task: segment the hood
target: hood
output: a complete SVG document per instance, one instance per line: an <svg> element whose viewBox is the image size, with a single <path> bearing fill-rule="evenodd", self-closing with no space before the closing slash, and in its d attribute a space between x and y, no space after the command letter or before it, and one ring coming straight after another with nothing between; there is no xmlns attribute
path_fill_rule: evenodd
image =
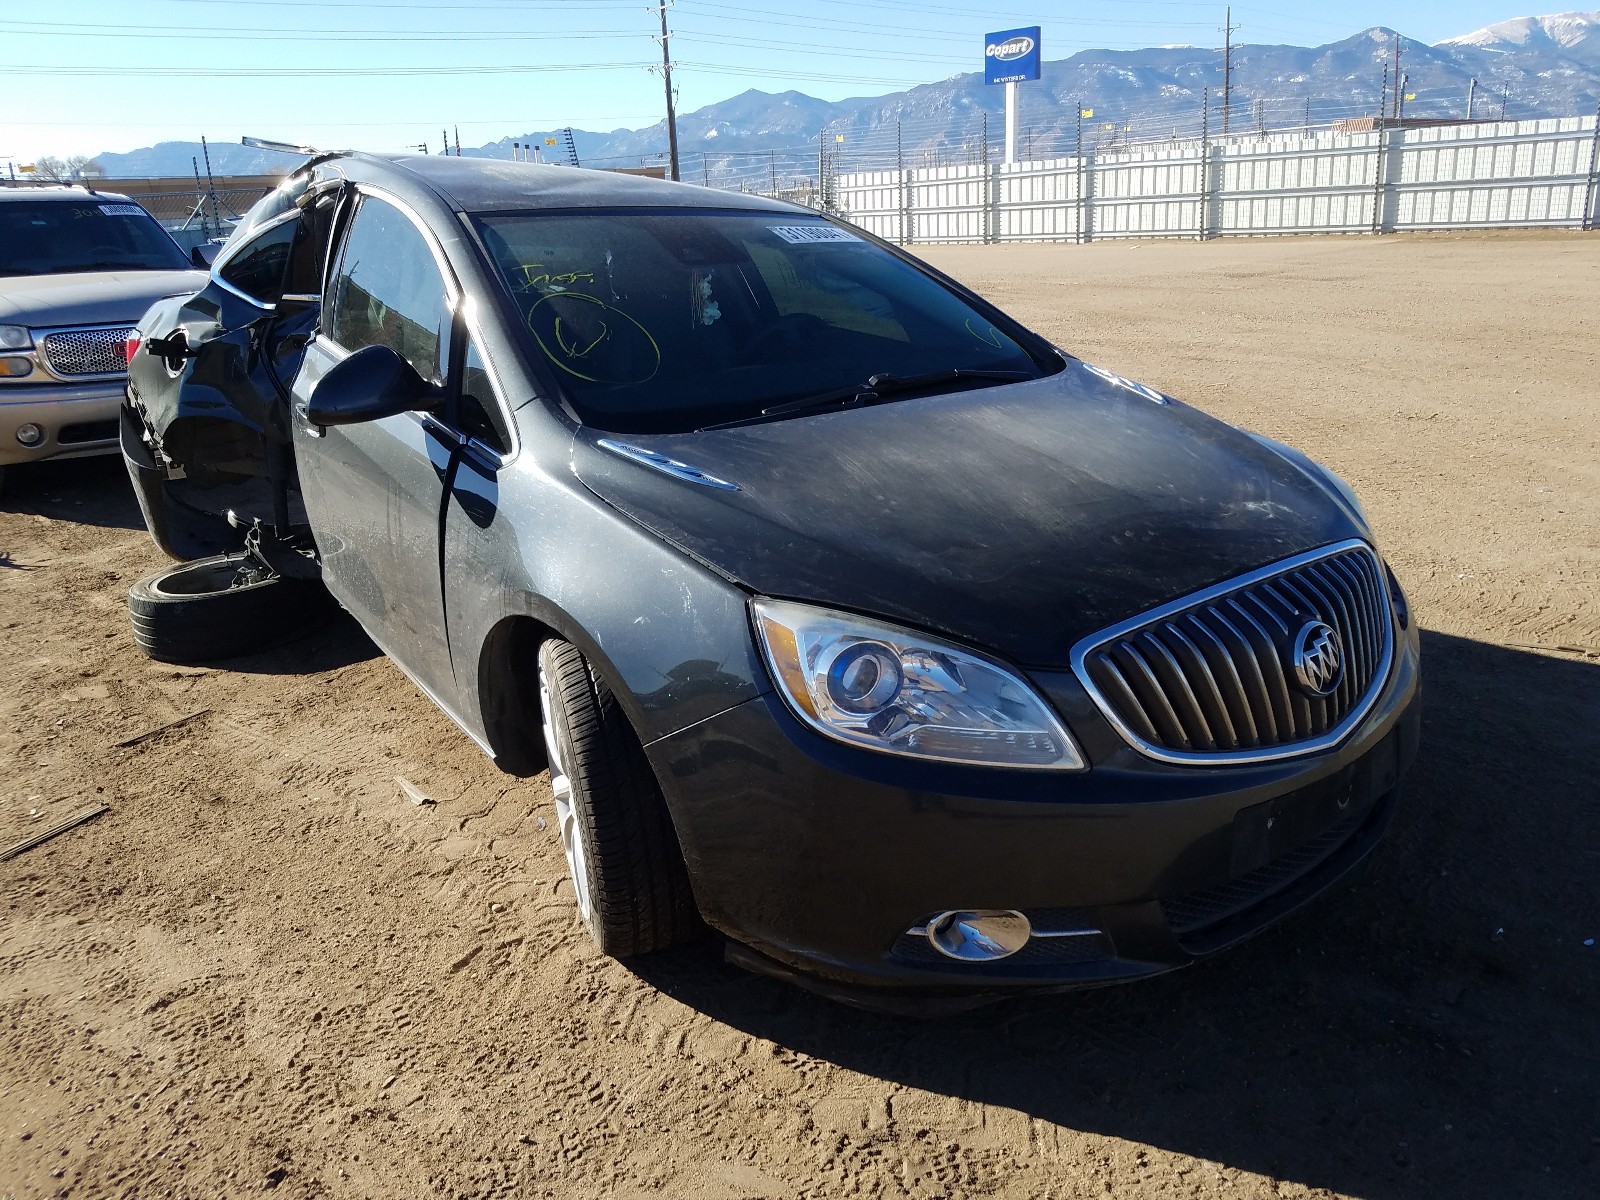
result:
<svg viewBox="0 0 1600 1200"><path fill-rule="evenodd" d="M674 459L738 487L732 491L683 480L598 446L602 433L583 429L574 443L574 468L583 483L617 509L758 593L871 614L974 642L1027 666L1065 666L1076 640L1152 607L1297 552L1366 533L1359 517L1314 470L1299 466L1241 431L1156 393L1140 394L1075 361L1057 375L1036 381L718 431L615 439Z"/></svg>
<svg viewBox="0 0 1600 1200"><path fill-rule="evenodd" d="M0 323L25 325L33 328L121 323L134 324L155 301L171 295L193 292L204 286L208 274L200 271L149 271L122 270L19 277L0 277Z"/></svg>

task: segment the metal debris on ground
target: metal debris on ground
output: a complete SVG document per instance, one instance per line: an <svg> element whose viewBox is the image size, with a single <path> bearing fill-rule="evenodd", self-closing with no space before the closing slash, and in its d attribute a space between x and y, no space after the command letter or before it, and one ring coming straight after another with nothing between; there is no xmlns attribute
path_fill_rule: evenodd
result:
<svg viewBox="0 0 1600 1200"><path fill-rule="evenodd" d="M58 835L86 822L109 810L109 805L100 803L36 834L0 851L0 862L6 861L23 853Z"/></svg>
<svg viewBox="0 0 1600 1200"><path fill-rule="evenodd" d="M434 805L437 801L405 778L396 776L395 782L407 798L414 804L419 806Z"/></svg>
<svg viewBox="0 0 1600 1200"><path fill-rule="evenodd" d="M129 748L160 734L183 726L210 712L210 708L203 708L114 743L114 748Z"/></svg>

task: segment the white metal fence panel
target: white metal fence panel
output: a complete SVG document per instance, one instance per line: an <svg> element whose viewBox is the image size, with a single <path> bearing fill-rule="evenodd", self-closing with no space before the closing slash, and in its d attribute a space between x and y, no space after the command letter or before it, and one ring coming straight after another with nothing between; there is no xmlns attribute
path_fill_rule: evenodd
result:
<svg viewBox="0 0 1600 1200"><path fill-rule="evenodd" d="M990 192L992 168L972 166L920 168L909 171L911 240L915 242L982 242L990 240Z"/></svg>
<svg viewBox="0 0 1600 1200"><path fill-rule="evenodd" d="M995 241L1079 240L1081 212L1079 202L1083 181L1082 160L1070 158L1002 165L998 168L997 183Z"/></svg>
<svg viewBox="0 0 1600 1200"><path fill-rule="evenodd" d="M876 236L895 242L905 242L905 212L907 201L906 176L902 171L878 171L839 176L836 182L837 205L842 212L859 214L851 219L860 226Z"/></svg>
<svg viewBox="0 0 1600 1200"><path fill-rule="evenodd" d="M834 182L835 205L843 215L886 239L915 242L1079 241L1127 237L1198 237L1413 230L1529 225L1593 228L1600 223L1600 132L1593 117L1347 132L1331 131L1180 141L1089 155L1011 164L925 168L840 175Z"/></svg>

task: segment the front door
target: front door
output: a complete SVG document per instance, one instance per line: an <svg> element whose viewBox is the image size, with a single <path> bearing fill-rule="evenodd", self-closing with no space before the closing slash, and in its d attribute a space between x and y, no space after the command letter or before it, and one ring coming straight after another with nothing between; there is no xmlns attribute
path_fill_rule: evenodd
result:
<svg viewBox="0 0 1600 1200"><path fill-rule="evenodd" d="M447 382L455 289L448 284L431 238L396 205L379 196L362 195L329 274L321 329L309 345L294 387L294 443L302 488L328 587L382 648L447 709L457 709L446 628L441 573L441 512L461 442L436 413L415 412L353 425L313 428L303 419L302 408L326 370L352 352L375 343L391 346L437 389L442 403Z"/></svg>

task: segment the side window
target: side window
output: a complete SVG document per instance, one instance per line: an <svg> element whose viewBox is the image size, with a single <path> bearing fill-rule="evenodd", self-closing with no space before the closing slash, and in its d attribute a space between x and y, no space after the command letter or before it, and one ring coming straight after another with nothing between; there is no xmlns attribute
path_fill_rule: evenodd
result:
<svg viewBox="0 0 1600 1200"><path fill-rule="evenodd" d="M412 365L424 379L440 384L446 376L445 352L451 323L444 282L425 238L404 214L378 197L364 196L353 218L333 284L332 310L326 325L329 335L344 348L354 350L376 344L389 345Z"/></svg>
<svg viewBox="0 0 1600 1200"><path fill-rule="evenodd" d="M267 304L276 303L281 297L292 245L299 223L291 219L246 242L218 270L218 275L223 281L256 301Z"/></svg>
<svg viewBox="0 0 1600 1200"><path fill-rule="evenodd" d="M482 356L475 342L468 340L462 363L461 395L457 406L456 423L461 431L504 454L509 451L511 443L504 416Z"/></svg>

